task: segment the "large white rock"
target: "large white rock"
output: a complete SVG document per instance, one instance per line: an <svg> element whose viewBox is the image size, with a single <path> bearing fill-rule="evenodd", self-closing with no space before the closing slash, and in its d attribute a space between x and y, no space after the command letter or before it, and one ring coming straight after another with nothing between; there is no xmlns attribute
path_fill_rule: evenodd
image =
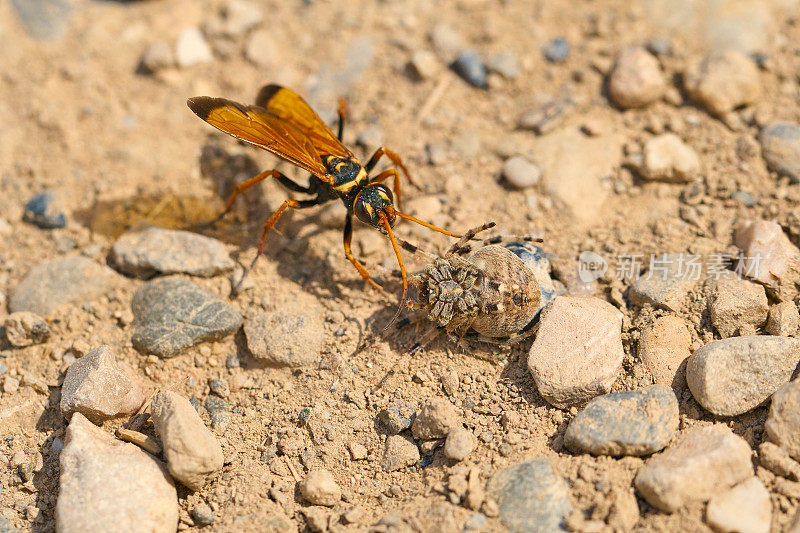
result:
<svg viewBox="0 0 800 533"><path fill-rule="evenodd" d="M60 533L83 533L89 531L119 531L149 533L175 533L178 521L178 506L176 489L163 464L136 446L116 440L109 434L94 425L80 413L74 413L66 432L65 443L59 457L60 469L59 493L56 508L56 530Z"/></svg>
<svg viewBox="0 0 800 533"><path fill-rule="evenodd" d="M528 367L534 378L540 394L551 404L561 408L583 404L593 397L609 392L621 367L624 356L621 337L622 313L610 304L595 297L562 296L557 298L542 311L538 333L529 353Z"/></svg>

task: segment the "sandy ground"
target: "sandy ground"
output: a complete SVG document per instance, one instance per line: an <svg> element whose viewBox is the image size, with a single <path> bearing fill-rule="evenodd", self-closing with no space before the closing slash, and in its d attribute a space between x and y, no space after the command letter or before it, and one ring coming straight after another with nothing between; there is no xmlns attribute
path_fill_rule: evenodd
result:
<svg viewBox="0 0 800 533"><path fill-rule="evenodd" d="M725 30L709 24L706 13L664 17L660 2L546 2L465 0L458 2L259 2L271 43L261 66L243 56L248 32L213 41L214 60L186 68L169 67L150 75L136 73L143 53L154 41L173 46L183 28L205 25L223 9L224 1L157 0L126 2L75 1L62 37L41 41L26 34L9 2L0 4L0 117L0 215L11 227L0 239L0 294L9 291L35 263L77 250L103 263L117 235L168 198L168 214L150 219L174 227L209 218L220 209L219 182L201 172L200 153L210 136L228 152L247 154L259 170L276 166L273 157L216 135L186 108L186 97L207 93L249 103L264 82L278 82L304 93L326 119L334 115L336 97L348 96L350 113L344 140L363 158L377 146L356 147L356 136L377 129L384 144L402 155L423 190L407 189L409 209L456 231L493 219L503 234L540 234L556 265L571 265L582 249L608 254L729 251L731 227L738 217L762 217L780 222L798 245L800 188L770 174L758 153L755 127L732 128L695 105L658 102L642 110L618 111L605 98L604 76L619 48L670 36L675 53L662 60L663 70L676 81L689 60L717 45ZM263 518L285 512L303 531L302 502L290 489L284 506L267 496L269 487L291 481L279 465L262 463L262 453L280 439L296 440L295 463L320 464L334 472L351 505L364 509L363 524L373 524L391 510L428 529L458 530L473 513L434 490L454 468L439 455L431 466L386 473L378 465L383 448L375 414L391 398L418 404L442 393L440 377L455 370L462 386L450 399L465 411L464 424L482 437L469 462L489 472L531 457L548 456L568 482L574 507L587 513L606 507L614 487L629 487L639 460L574 456L554 446L572 414L549 406L539 395L525 364L529 340L505 357L488 345L457 349L440 339L409 361L374 395L367 391L421 334L412 328L387 336L356 356L350 356L364 335L377 334L395 311L399 282L375 270L392 294L388 299L365 286L342 254L340 227L327 209L286 214L252 275L253 288L231 301L245 316L312 299L325 313L325 343L319 367L300 370L262 367L225 368L228 353L251 362L241 333L217 343L206 343L170 360L144 356L131 347L130 299L140 280L117 276L113 295L89 306L74 305L51 317L52 337L46 345L20 349L3 346L0 359L8 369L35 373L54 386L63 370L67 349L107 344L153 389L170 388L188 397L205 398L209 378L222 377L231 384L231 422L220 438L227 461L223 473L200 493L180 492L182 515L201 500L212 504L219 530L262 530ZM53 530L59 465L49 443L64 436L66 424L58 409L58 388L47 396L25 387L14 395L4 394L0 450L8 459L21 449L40 461L33 489L13 485L11 467L0 472L2 515L21 530ZM518 115L535 107L542 94L570 98L576 106L557 130L574 131L589 123L608 160L567 153L577 175L600 176L585 195L579 180L564 201L542 184L519 192L499 178L505 156L546 151L548 142L569 146L570 134L549 141L517 128ZM742 47L769 55L769 68L760 72L763 97L741 113L799 121L797 21L785 16L784 5L763 3ZM623 148L669 128L700 153L706 172L694 217L681 216L681 198L688 185L643 182L623 162ZM449 71L442 59L427 78L415 81L406 67L413 50L431 49L429 34L439 22L453 27L464 42L484 55L507 51L517 56L522 72L511 80L492 73L487 91L473 88ZM266 182L215 233L243 263L251 260L262 221L287 195L277 184ZM65 229L43 230L21 221L24 202L43 189L56 193L69 219ZM641 501L637 530L696 531L705 529L701 504L668 516ZM632 349L646 317L625 309L626 362L615 391L651 383ZM390 245L363 224L355 231L354 248L370 264L395 265ZM755 446L761 442L766 406L726 422ZM401 224L397 233L431 250L443 249L447 238ZM555 37L567 37L573 49L566 63L547 63L540 49ZM798 499L773 494L773 524L777 529L792 518ZM715 420L686 393L680 396L682 424ZM327 432L328 438L315 438L297 424L297 413L313 407L312 430ZM229 294L228 277L193 280L220 296ZM697 344L710 338L695 309L686 309ZM354 440L366 445L370 460L352 461L345 445ZM757 198L752 208L730 199L733 191L747 191ZM597 286L598 297L626 286L608 278ZM427 144L439 145L445 157L431 165L425 152ZM418 112L442 83L446 90L423 117ZM483 530L501 530L500 522L491 518ZM497 452L502 443L512 444L509 456ZM282 162L278 167L290 175L302 175ZM513 424L503 424L501 413L513 413Z"/></svg>

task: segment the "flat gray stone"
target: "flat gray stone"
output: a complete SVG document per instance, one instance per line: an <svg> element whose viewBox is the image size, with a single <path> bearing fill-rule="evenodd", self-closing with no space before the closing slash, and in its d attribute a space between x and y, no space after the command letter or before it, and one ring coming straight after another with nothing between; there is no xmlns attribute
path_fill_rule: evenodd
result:
<svg viewBox="0 0 800 533"><path fill-rule="evenodd" d="M128 232L119 237L111 249L110 258L115 267L123 273L143 278L147 278L157 274L170 274L183 273L196 276L209 277L232 270L235 265L222 243L215 239L187 231L172 230L155 227L150 227L142 230Z"/></svg>
<svg viewBox="0 0 800 533"><path fill-rule="evenodd" d="M599 455L610 455L614 456L633 455L638 456L651 454L662 449L668 445L678 428L679 420L678 402L671 388L661 385L653 385L643 389L613 393L594 398L570 423L564 436L565 445L570 449Z"/></svg>
<svg viewBox="0 0 800 533"><path fill-rule="evenodd" d="M708 411L721 416L736 416L751 410L766 400L780 387L789 380L800 359L800 339L772 336L747 336L730 338L712 342L696 350L688 359L686 371L687 383L695 399Z"/></svg>
<svg viewBox="0 0 800 533"><path fill-rule="evenodd" d="M76 256L49 260L34 266L22 280L10 291L9 308L11 313L27 311L46 317L52 314L62 305L95 300L110 290L114 275L113 271L85 257Z"/></svg>
<svg viewBox="0 0 800 533"><path fill-rule="evenodd" d="M131 305L135 320L135 325L132 340L134 348L144 353L153 354L162 357L169 357L177 354L186 348L204 341L221 339L237 330L242 325L242 317L239 311L230 306L213 294L185 279L172 277L150 281L138 289L134 295Z"/></svg>
<svg viewBox="0 0 800 533"><path fill-rule="evenodd" d="M540 458L523 462L501 470L492 477L488 484L487 490L498 503L500 521L513 533L547 533L557 531L566 531L564 524L565 518L572 510L568 495L568 485L563 479L555 475L549 459Z"/></svg>
<svg viewBox="0 0 800 533"><path fill-rule="evenodd" d="M122 531L138 533L175 533L178 522L178 503L176 489L163 464L137 446L114 439L110 434L95 426L80 413L75 413L67 429L64 447L59 455L60 473L59 491L55 514L57 533L82 533L88 531Z"/></svg>
<svg viewBox="0 0 800 533"><path fill-rule="evenodd" d="M706 501L715 495L752 476L753 472L750 447L746 441L732 432L728 427L721 423L710 426L691 428L678 443L648 460L636 475L635 486L644 498L652 505L666 512L672 512L695 501Z"/></svg>

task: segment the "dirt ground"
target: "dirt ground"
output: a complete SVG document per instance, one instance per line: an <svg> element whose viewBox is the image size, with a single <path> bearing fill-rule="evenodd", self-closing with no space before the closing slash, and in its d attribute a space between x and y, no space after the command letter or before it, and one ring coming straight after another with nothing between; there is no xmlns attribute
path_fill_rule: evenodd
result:
<svg viewBox="0 0 800 533"><path fill-rule="evenodd" d="M539 234L566 275L583 249L603 254L731 251L730 229L737 218L762 217L780 223L800 246L800 187L769 172L760 156L753 116L800 121L800 25L788 2L721 2L734 7L725 16L747 20L749 7L759 11L742 47L766 54L769 66L759 72L764 92L755 104L737 112L742 122L733 128L690 102L657 102L644 109L621 111L607 102L604 74L621 47L669 36L674 52L660 63L675 88L688 61L718 46L720 30L709 21L713 8L679 17L683 2L667 18L663 2L470 0L449 2L355 0L350 2L254 0L266 16L256 29L268 29L271 44L261 65L243 55L250 31L209 41L216 54L210 62L142 74L139 61L149 45L160 41L172 48L183 28L205 26L225 8L222 0L151 0L132 2L75 0L60 37L39 41L26 32L10 2L0 3L0 216L10 227L0 233L0 315L5 312L4 295L38 262L77 251L104 263L116 236L143 217L173 227L214 217L225 185L201 170L200 153L210 139L229 153L247 154L259 170L277 166L275 158L215 133L186 108L186 97L209 94L248 103L267 81L283 84L305 95L326 119L334 116L336 98L347 96L350 110L344 140L363 159L381 142L401 154L422 189L406 188L409 211L458 231L492 219L502 234ZM531 457L549 457L570 486L572 506L590 517L607 511L614 490L628 490L640 460L573 455L562 449L560 437L574 412L553 408L540 397L526 365L530 339L506 354L486 344L457 349L441 338L412 358L401 356L423 330L381 331L395 311L401 285L374 264L395 268L390 244L364 224L355 229L354 247L390 291L388 297L367 287L342 254L339 211L327 208L285 214L250 278L254 287L230 301L247 316L313 298L325 310L326 340L319 366L305 369L268 368L253 362L241 333L216 343L203 343L170 360L142 355L131 346L130 298L143 281L117 275L113 296L89 305L72 305L50 318L53 335L47 344L18 349L1 344L0 362L20 375L31 371L51 385L48 396L28 387L1 397L0 450L7 460L20 450L39 460L33 484L15 484L10 466L1 470L0 514L21 530L53 531L58 484L58 454L51 451L52 440L64 437L66 422L58 411L58 385L68 351L108 343L151 389L170 388L188 397L205 398L210 378L223 377L231 386L229 428L219 436L227 462L222 473L200 493L179 489L182 518L202 500L215 510L214 530L263 531L270 516L285 515L302 531L307 527L285 465L263 461L273 443L296 447L295 468L321 465L333 471L346 496L341 512L355 505L364 512L360 524L373 524L392 511L422 530L460 531L474 511L450 502L441 488L455 467L439 454L431 465L386 473L380 466L383 444L376 413L390 400L402 399L416 406L443 394L440 377L456 371L461 386L449 399L464 412L463 423L481 438L468 462L489 473ZM611 171L600 180L604 199L575 195L573 204L554 196L541 184L521 191L509 187L499 174L506 156L535 153L541 137L517 127L518 116L535 107L543 95L569 98L575 107L557 128L576 131L588 124L612 155ZM413 51L433 48L429 37L436 24L446 24L484 57L503 51L517 56L521 73L512 79L490 73L488 91L471 87L440 60L422 81L409 74L408 63ZM688 217L682 200L691 186L643 181L624 162L624 149L670 129L699 153L705 169L698 198ZM231 219L210 234L226 242L234 258L249 263L264 219L288 194L275 183L267 182L240 204ZM640 498L637 531L706 531L702 504L665 515ZM652 381L634 352L639 331L652 312L623 308L626 361L614 391L647 385ZM44 190L55 192L69 218L64 229L43 230L21 220L26 200ZM767 407L724 421L754 446L761 442ZM449 244L445 236L399 224L398 234L433 251ZM716 420L685 393L679 396L682 427ZM790 522L799 500L772 491L774 530ZM568 39L572 52L564 63L548 63L540 50L557 36ZM696 347L714 338L698 312L690 306L681 314L693 324ZM228 276L192 280L222 297L230 292ZM597 284L595 294L604 298L627 285L607 276ZM573 154L578 173L597 174L600 163ZM352 461L346 445L355 440L368 448L368 460ZM398 359L403 363L380 390L371 387ZM381 336L374 345L354 356L353 351L368 334ZM750 208L730 197L737 190L756 197ZM235 352L244 368L227 368L224 361ZM269 488L284 485L284 502L269 496ZM299 411L313 410L307 427L297 424ZM490 517L483 531L503 530L499 520ZM427 155L433 143L444 153L432 163ZM276 167L293 176L303 175L282 162Z"/></svg>

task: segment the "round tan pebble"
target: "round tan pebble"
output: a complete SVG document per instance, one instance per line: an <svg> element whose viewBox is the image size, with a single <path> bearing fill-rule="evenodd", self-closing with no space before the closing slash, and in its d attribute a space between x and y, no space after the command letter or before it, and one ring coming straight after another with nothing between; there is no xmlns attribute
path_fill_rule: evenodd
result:
<svg viewBox="0 0 800 533"><path fill-rule="evenodd" d="M476 439L472 432L462 427L456 427L450 431L445 441L444 450L445 456L452 460L459 461L463 460L471 454L476 445Z"/></svg>
<svg viewBox="0 0 800 533"><path fill-rule="evenodd" d="M306 500L315 505L334 506L341 498L341 489L335 480L331 472L324 469L315 469L310 471L300 485L301 493Z"/></svg>

